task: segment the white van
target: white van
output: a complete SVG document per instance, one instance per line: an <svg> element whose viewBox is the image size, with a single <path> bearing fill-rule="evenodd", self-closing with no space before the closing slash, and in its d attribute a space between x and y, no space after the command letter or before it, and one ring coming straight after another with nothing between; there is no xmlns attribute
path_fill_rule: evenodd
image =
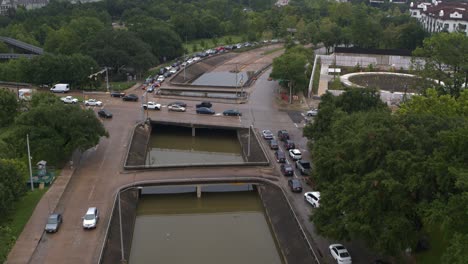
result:
<svg viewBox="0 0 468 264"><path fill-rule="evenodd" d="M70 88L70 85L68 84L64 84L58 83L60 84L56 84L49 90L55 93L65 93L69 92Z"/></svg>

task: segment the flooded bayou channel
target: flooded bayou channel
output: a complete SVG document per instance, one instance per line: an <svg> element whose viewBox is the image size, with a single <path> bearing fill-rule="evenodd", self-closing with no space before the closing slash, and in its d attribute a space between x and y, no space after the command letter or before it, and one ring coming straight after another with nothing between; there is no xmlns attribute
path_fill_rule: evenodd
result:
<svg viewBox="0 0 468 264"><path fill-rule="evenodd" d="M195 193L173 194L143 195L139 201L138 206L130 258L130 263L169 263L174 264L193 263L214 264L263 263L268 264L283 263L271 229L265 215L261 200L256 192L203 193L199 199Z"/></svg>

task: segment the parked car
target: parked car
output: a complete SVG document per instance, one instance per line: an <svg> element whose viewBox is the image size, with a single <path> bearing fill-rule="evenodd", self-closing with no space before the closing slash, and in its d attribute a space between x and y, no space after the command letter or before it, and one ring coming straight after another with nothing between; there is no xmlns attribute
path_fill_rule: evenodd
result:
<svg viewBox="0 0 468 264"><path fill-rule="evenodd" d="M175 101L177 102L172 102L168 104L168 106L177 105L184 107L187 107L187 104L183 102L179 101Z"/></svg>
<svg viewBox="0 0 468 264"><path fill-rule="evenodd" d="M302 184L299 179L293 178L288 180L288 184L291 189L291 191L296 192L302 192Z"/></svg>
<svg viewBox="0 0 468 264"><path fill-rule="evenodd" d="M235 109L231 109L223 111L223 115L226 116L242 116L242 113Z"/></svg>
<svg viewBox="0 0 468 264"><path fill-rule="evenodd" d="M162 83L165 79L164 75L159 75L157 79L157 81Z"/></svg>
<svg viewBox="0 0 468 264"><path fill-rule="evenodd" d="M199 114L206 114L211 115L215 114L215 111L210 108L204 107L198 107L200 108L196 108L196 113Z"/></svg>
<svg viewBox="0 0 468 264"><path fill-rule="evenodd" d="M306 115L310 117L317 116L318 112L318 109L312 109L308 111L307 110Z"/></svg>
<svg viewBox="0 0 468 264"><path fill-rule="evenodd" d="M292 164L281 164L280 169L281 173L285 176L293 176L294 174L294 170L292 166L290 165Z"/></svg>
<svg viewBox="0 0 468 264"><path fill-rule="evenodd" d="M202 101L201 103L196 105L196 108L207 107L205 108L210 108L212 107L212 103L208 101Z"/></svg>
<svg viewBox="0 0 468 264"><path fill-rule="evenodd" d="M313 192L307 192L304 194L304 198L306 202L308 202L312 207L317 208L319 207L320 201L320 192L315 192L311 191Z"/></svg>
<svg viewBox="0 0 468 264"><path fill-rule="evenodd" d="M290 149L289 152L289 156L294 160L300 160L302 157L301 153L299 149Z"/></svg>
<svg viewBox="0 0 468 264"><path fill-rule="evenodd" d="M148 94L149 93L152 93L153 92L155 88L154 85L150 85L147 89Z"/></svg>
<svg viewBox="0 0 468 264"><path fill-rule="evenodd" d="M145 104L143 104L143 107L146 111L146 109L155 110L161 110L161 104L154 102L151 101Z"/></svg>
<svg viewBox="0 0 468 264"><path fill-rule="evenodd" d="M311 165L309 161L299 160L297 160L296 163L296 168L300 171L302 175L310 175Z"/></svg>
<svg viewBox="0 0 468 264"><path fill-rule="evenodd" d="M123 97L127 94L125 92L113 91L110 93L111 97L120 97L118 98Z"/></svg>
<svg viewBox="0 0 468 264"><path fill-rule="evenodd" d="M187 111L186 110L186 108L182 106L175 104L171 105L168 106L168 111L183 112Z"/></svg>
<svg viewBox="0 0 468 264"><path fill-rule="evenodd" d="M172 67L170 71L168 71L172 74L175 74L178 70L178 68L174 67L173 68Z"/></svg>
<svg viewBox="0 0 468 264"><path fill-rule="evenodd" d="M113 114L108 110L106 109L102 109L98 111L98 116L104 118L112 118L113 116Z"/></svg>
<svg viewBox="0 0 468 264"><path fill-rule="evenodd" d="M99 210L95 207L91 207L89 208L88 208L83 218L83 228L86 229L91 229L96 228L98 220L99 220Z"/></svg>
<svg viewBox="0 0 468 264"><path fill-rule="evenodd" d="M295 147L295 143L291 140L285 140L284 142L284 146L287 150L292 149L296 148Z"/></svg>
<svg viewBox="0 0 468 264"><path fill-rule="evenodd" d="M51 214L50 214L47 220L46 226L45 227L45 231L48 233L53 233L57 232L60 226L63 221L61 214L57 213L53 213Z"/></svg>
<svg viewBox="0 0 468 264"><path fill-rule="evenodd" d="M102 106L102 102L95 99L87 99L89 100L85 100L85 102L84 102L86 106Z"/></svg>
<svg viewBox="0 0 468 264"><path fill-rule="evenodd" d="M350 255L346 248L343 245L339 244L333 244L329 246L329 249L332 256L339 264L351 264L352 262L351 256Z"/></svg>
<svg viewBox="0 0 468 264"><path fill-rule="evenodd" d="M73 97L74 96L68 96L64 97L61 97L60 99L63 103L68 104L74 104L78 103L78 99Z"/></svg>
<svg viewBox="0 0 468 264"><path fill-rule="evenodd" d="M275 150L277 150L279 148L278 143L275 139L272 139L269 141L269 145L270 149Z"/></svg>
<svg viewBox="0 0 468 264"><path fill-rule="evenodd" d="M263 130L262 133L262 137L267 140L269 140L273 139L273 132L272 134L271 130Z"/></svg>
<svg viewBox="0 0 468 264"><path fill-rule="evenodd" d="M281 150L277 150L276 152L275 150L275 157L277 162L280 163L285 163L286 161L286 157L285 153Z"/></svg>
<svg viewBox="0 0 468 264"><path fill-rule="evenodd" d="M290 138L289 133L285 130L279 130L277 134L279 140L284 141L289 140Z"/></svg>
<svg viewBox="0 0 468 264"><path fill-rule="evenodd" d="M123 101L133 101L137 102L138 100L138 96L134 94L130 94L126 95L123 97L122 98Z"/></svg>

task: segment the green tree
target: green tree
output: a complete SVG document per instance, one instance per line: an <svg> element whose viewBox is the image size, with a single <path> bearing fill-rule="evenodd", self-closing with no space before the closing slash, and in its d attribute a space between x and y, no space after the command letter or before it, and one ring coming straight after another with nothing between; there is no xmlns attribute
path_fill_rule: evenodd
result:
<svg viewBox="0 0 468 264"><path fill-rule="evenodd" d="M25 183L24 179L27 171L24 163L20 161L12 159L0 159L0 219L6 219L14 203L25 191Z"/></svg>
<svg viewBox="0 0 468 264"><path fill-rule="evenodd" d="M438 33L429 38L424 40L423 47L417 49L413 52L413 56L422 57L425 62L423 70L420 73L423 77L430 78L444 82L444 85L439 85L437 88L440 93L449 94L453 96L458 96L464 84L468 83L468 39L463 33Z"/></svg>
<svg viewBox="0 0 468 264"><path fill-rule="evenodd" d="M4 89L0 89L0 127L5 127L9 125L13 122L18 110L18 103L16 95L12 92L8 90Z"/></svg>
<svg viewBox="0 0 468 264"><path fill-rule="evenodd" d="M31 149L31 155L37 161L43 159L47 160L51 164L60 165L68 159L74 150L85 150L96 145L102 136L108 136L107 132L92 110L84 110L75 105L66 105L60 102L58 98L53 99L53 95L39 95L36 99L36 95L33 95L32 106L28 112L24 112L19 115L4 141L9 144L12 150L11 156L18 157L22 157L26 148L25 136L29 134Z"/></svg>
<svg viewBox="0 0 468 264"><path fill-rule="evenodd" d="M302 47L297 46L288 50L282 55L278 57L273 60L273 69L270 75L273 79L286 81L287 84L291 87L293 92L302 91L306 91L308 81L306 73L306 66L311 64L312 55L310 50L308 50Z"/></svg>

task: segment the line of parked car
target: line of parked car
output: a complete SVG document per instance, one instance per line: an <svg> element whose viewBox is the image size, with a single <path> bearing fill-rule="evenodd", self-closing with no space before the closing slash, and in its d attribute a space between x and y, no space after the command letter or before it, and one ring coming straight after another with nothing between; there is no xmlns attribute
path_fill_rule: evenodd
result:
<svg viewBox="0 0 468 264"><path fill-rule="evenodd" d="M198 114L214 115L216 112L212 108L213 104L208 101L203 101L200 103L195 105L196 110L194 111ZM181 112L187 112L187 103L180 101L170 102L167 106L168 111ZM146 110L161 110L162 106L161 104L152 101L144 104L141 106ZM229 109L222 112L223 116L242 116L242 114L239 110L235 109Z"/></svg>

